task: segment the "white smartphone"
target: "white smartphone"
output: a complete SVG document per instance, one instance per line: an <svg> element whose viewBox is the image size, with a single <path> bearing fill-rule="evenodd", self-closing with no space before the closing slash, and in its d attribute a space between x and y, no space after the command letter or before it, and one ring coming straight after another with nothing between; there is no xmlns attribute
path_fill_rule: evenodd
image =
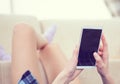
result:
<svg viewBox="0 0 120 84"><path fill-rule="evenodd" d="M78 57L77 69L91 68L95 67L95 62L96 62L94 57L93 54L93 53L98 51L100 40L102 32L102 29L100 28L83 28L82 33L80 45Z"/></svg>

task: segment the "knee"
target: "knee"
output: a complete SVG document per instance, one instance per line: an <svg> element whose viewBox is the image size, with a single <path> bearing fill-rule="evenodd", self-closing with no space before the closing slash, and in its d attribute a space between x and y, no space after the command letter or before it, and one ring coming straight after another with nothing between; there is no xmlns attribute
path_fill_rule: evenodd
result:
<svg viewBox="0 0 120 84"><path fill-rule="evenodd" d="M60 47L57 43L51 43L47 45L46 44L45 50L49 51L53 50L57 50L61 48Z"/></svg>
<svg viewBox="0 0 120 84"><path fill-rule="evenodd" d="M23 33L33 33L34 31L32 27L26 24L22 23L15 25L13 31L14 34Z"/></svg>

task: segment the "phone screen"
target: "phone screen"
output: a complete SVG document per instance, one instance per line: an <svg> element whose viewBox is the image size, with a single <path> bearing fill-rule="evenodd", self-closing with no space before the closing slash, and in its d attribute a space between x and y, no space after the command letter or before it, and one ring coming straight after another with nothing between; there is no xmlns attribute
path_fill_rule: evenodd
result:
<svg viewBox="0 0 120 84"><path fill-rule="evenodd" d="M83 29L81 40L80 47L79 51L78 62L77 66L95 66L95 60L93 54L93 53L98 51L98 49L100 41L102 30L103 29Z"/></svg>

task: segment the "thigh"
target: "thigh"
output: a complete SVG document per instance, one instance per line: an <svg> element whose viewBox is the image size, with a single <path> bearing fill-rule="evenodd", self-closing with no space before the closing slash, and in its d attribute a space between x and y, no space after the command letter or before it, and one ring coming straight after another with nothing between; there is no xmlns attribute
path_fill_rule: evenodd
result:
<svg viewBox="0 0 120 84"><path fill-rule="evenodd" d="M61 49L57 44L49 44L42 50L41 51L39 55L39 58L43 64L48 78L49 84L51 84L54 80L59 74L67 65L68 61L65 55ZM71 84L80 84L80 81L78 76Z"/></svg>
<svg viewBox="0 0 120 84"><path fill-rule="evenodd" d="M24 72L25 73L28 69L38 81L39 83L43 84L42 77L40 76L41 74L40 75L40 70L38 62L37 53L37 40L35 32L30 26L24 24L21 24L17 25L14 29L13 33L12 48L12 84L17 84Z"/></svg>
<svg viewBox="0 0 120 84"><path fill-rule="evenodd" d="M63 69L66 65L67 61L67 60L64 54L61 50L60 47L56 44L49 44L47 45L46 45L44 49L42 49L39 55L39 58L43 64L48 78L49 83L51 84L56 77Z"/></svg>

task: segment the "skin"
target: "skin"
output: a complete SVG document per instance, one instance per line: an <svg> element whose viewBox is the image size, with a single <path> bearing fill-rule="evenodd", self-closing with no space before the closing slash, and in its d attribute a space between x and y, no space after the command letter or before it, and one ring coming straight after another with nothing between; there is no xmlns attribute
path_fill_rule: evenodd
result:
<svg viewBox="0 0 120 84"><path fill-rule="evenodd" d="M30 70L33 75L38 81L41 84L70 84L68 83L75 84L80 84L80 79L79 81L78 75L83 71L81 70L76 70L77 61L78 55L78 47L74 49L73 56L69 62L65 57L66 57L58 45L54 44L48 43L46 39L45 39L41 36L38 37L33 29L29 26L25 24L19 24L17 25L16 25L13 32L12 49L12 73L11 71L12 77L12 84L17 84L24 72L25 74L26 70ZM108 54L107 43L103 35L102 38L103 47L100 48L98 53L94 53L94 56L96 60L96 65L98 72L100 75L102 79L104 84L114 84L113 80L110 75L108 69Z"/></svg>
<svg viewBox="0 0 120 84"><path fill-rule="evenodd" d="M62 70L63 70L66 65L68 61L65 57L66 57L57 44L49 44L46 39L41 36L37 36L36 33L31 26L24 24L20 24L16 25L13 31L12 48L12 70L11 74L12 78L12 84L17 84L23 74L24 73L28 70L31 71L31 72L36 79L37 79L40 84L51 84ZM73 84L79 84L80 82L80 81L77 77L73 82Z"/></svg>
<svg viewBox="0 0 120 84"><path fill-rule="evenodd" d="M103 82L103 84L114 84L114 82L109 72L109 62L108 61L109 57L108 50L108 46L104 35L102 35L102 38L101 38L103 46L100 47L98 53L96 53L95 51L94 56L96 60L96 64L97 70L100 75Z"/></svg>
<svg viewBox="0 0 120 84"><path fill-rule="evenodd" d="M108 63L109 65L108 60L109 55L108 52L108 46L105 38L103 34L101 38L102 42L102 45L104 45L100 47L98 51L99 52L94 52L93 54L96 61L96 66L97 70L100 75L103 82L103 84L114 84L114 82L109 72L108 67L109 69ZM68 84L73 80L74 80L76 76L78 76L81 72L83 70L76 70L76 68L78 60L77 61L78 55L78 47L77 50L76 48L72 59L69 64L60 74L56 79L53 84L61 84L61 81L60 83L61 79L63 83L62 84Z"/></svg>
<svg viewBox="0 0 120 84"><path fill-rule="evenodd" d="M72 82L70 81L73 81L83 70L84 69L78 70L76 68L78 60L77 57L78 59L78 50L79 50L77 46L74 51L73 56L71 59L68 63L66 67L67 68L63 68L65 69L58 75L53 83L54 84L68 84ZM80 84L79 82L78 84ZM74 84L75 84L75 83L74 82Z"/></svg>

